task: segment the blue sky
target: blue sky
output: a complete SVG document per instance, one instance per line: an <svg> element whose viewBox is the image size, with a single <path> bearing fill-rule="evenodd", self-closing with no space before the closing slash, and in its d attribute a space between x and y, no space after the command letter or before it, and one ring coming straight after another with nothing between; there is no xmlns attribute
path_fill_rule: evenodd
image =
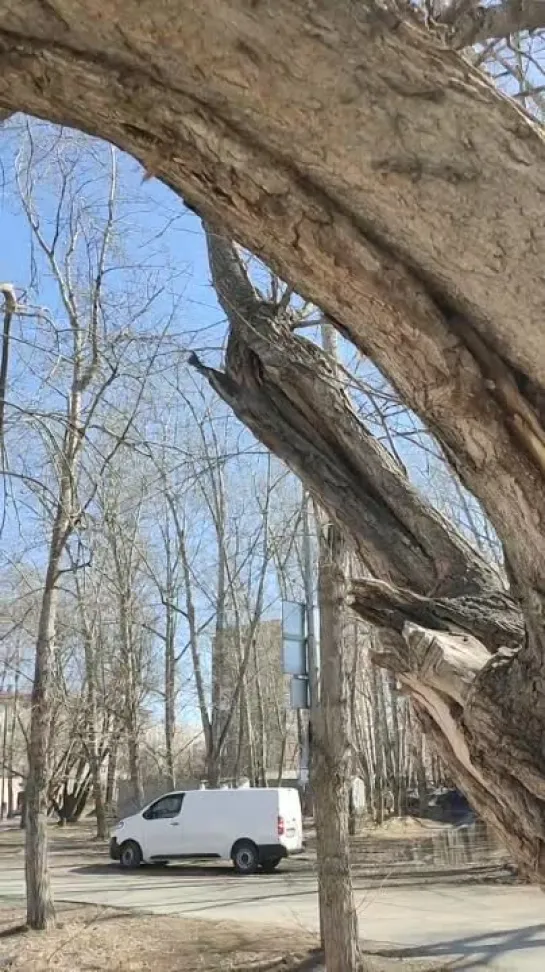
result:
<svg viewBox="0 0 545 972"><path fill-rule="evenodd" d="M199 354L218 364L225 331L223 315L210 284L205 242L198 217L185 209L177 197L156 180L142 182L143 170L133 159L117 154L118 178L121 187L118 221L120 237L120 265L130 264L136 271L115 270L109 279L110 315L116 325L116 313L130 317L130 302L126 296L127 288L140 286L143 278L162 282L165 288L155 303L150 326L174 313L170 327L179 337L178 345L197 349ZM0 200L0 240L2 259L1 278L26 294L25 300L49 309L59 319L63 313L58 291L44 258L31 244L31 231L15 190L15 162L22 122L19 118L10 128L0 150L4 185ZM80 176L82 196L99 216L104 213L110 158L110 148L74 133L67 133L65 156L68 160L83 147L87 157ZM416 438L409 438L419 426L415 418L405 414L391 419L391 428L401 433L396 445L415 482L430 491L425 458ZM22 400L44 392L32 374L33 350L15 340L12 351L9 398ZM55 130L50 127L38 126L45 138L43 178L37 185L36 196L44 233L51 234L51 221L56 210L58 190L55 174L47 168L47 153L56 140ZM1 542L5 558L22 549L20 521L13 516L6 525ZM38 324L24 317L14 326L14 336L31 342L39 337ZM25 555L39 570L43 565L46 536L36 536L35 548L25 550ZM375 386L382 386L382 379L369 363L360 364L361 375ZM237 475L248 478L256 465L238 458ZM28 510L22 532L26 538L32 537L32 515ZM353 349L340 341L341 353L347 363L354 358ZM271 576L267 585L267 600L273 601L278 592ZM242 429L237 433L247 446L250 442L249 433ZM13 445L24 455L25 445L23 441ZM382 430L376 425L372 430L381 437ZM279 616L278 602L271 612ZM208 613L208 607L202 603L202 611ZM144 334L148 322L141 323ZM180 639L185 637L182 623Z"/></svg>

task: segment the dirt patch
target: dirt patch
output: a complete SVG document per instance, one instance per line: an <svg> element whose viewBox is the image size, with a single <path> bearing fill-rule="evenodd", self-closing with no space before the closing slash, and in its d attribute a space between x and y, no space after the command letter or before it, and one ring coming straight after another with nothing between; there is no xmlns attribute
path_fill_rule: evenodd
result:
<svg viewBox="0 0 545 972"><path fill-rule="evenodd" d="M303 933L252 924L248 929L237 923L196 921L167 916L152 916L100 908L63 906L56 928L45 933L32 933L24 928L22 910L15 908L0 910L0 968L14 972L145 972L280 972L324 972L324 967L315 950L315 941ZM365 960L365 972L439 972L456 966L368 956Z"/></svg>
<svg viewBox="0 0 545 972"><path fill-rule="evenodd" d="M224 922L211 923L166 916L152 916L91 907L63 907L58 919L58 927L46 933L32 933L21 929L23 914L15 909L0 913L0 957L9 960L6 966L12 972L121 972L208 972L234 972L238 969L258 970L295 970L308 955L315 942L285 931L279 936L278 929L266 927L247 930L241 925Z"/></svg>
<svg viewBox="0 0 545 972"><path fill-rule="evenodd" d="M376 836L387 839L410 839L429 838L431 832L439 833L445 830L450 829L448 825L443 825L416 817L408 816L403 817L392 817L384 821L382 825L368 828L368 836Z"/></svg>

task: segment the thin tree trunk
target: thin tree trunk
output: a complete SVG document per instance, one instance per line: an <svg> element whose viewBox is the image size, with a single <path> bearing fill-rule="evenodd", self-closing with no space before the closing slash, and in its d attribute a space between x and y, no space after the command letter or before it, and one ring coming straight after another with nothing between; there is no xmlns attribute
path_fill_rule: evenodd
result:
<svg viewBox="0 0 545 972"><path fill-rule="evenodd" d="M168 591L169 601L166 610L165 655L165 700L164 713L165 747L167 777L170 788L175 789L176 781L173 752L176 720L175 712L176 682L175 635L175 624L170 599L173 591Z"/></svg>
<svg viewBox="0 0 545 972"><path fill-rule="evenodd" d="M95 806L96 826L96 836L98 840L105 840L108 835L108 826L101 775L102 762L99 757L99 746L97 733L98 717L97 682L97 662L95 650L96 644L93 638L94 633L88 623L84 604L82 598L82 592L78 591L83 630L87 688L88 725L87 742L87 751L91 776L93 797Z"/></svg>
<svg viewBox="0 0 545 972"><path fill-rule="evenodd" d="M14 801L13 780L13 772L15 757L15 737L17 721L19 690L19 659L17 655L16 662L16 669L14 679L14 691L9 734L8 751L8 761L10 769L8 780L8 817L13 817L15 809Z"/></svg>
<svg viewBox="0 0 545 972"><path fill-rule="evenodd" d="M259 775L261 771L261 764L256 754L255 741L252 713L250 704L247 680L246 674L242 682L240 697L240 713L245 725L245 734L247 742L246 763L246 774L253 786L259 785ZM245 697L243 703L242 698L243 691ZM243 664L243 658L240 663Z"/></svg>
<svg viewBox="0 0 545 972"><path fill-rule="evenodd" d="M345 544L338 528L330 524L322 528L320 537L319 586L321 668L320 703L313 726L313 776L321 916L325 951L325 962L328 972L356 972L360 968L357 919L350 873L348 803L350 780L350 755L348 673L343 643L344 614L347 590Z"/></svg>
<svg viewBox="0 0 545 972"><path fill-rule="evenodd" d="M371 673L372 691L372 706L374 746L375 752L374 777L374 810L375 822L380 826L384 822L385 810L385 794L386 772L385 746L383 729L382 708L380 702L380 695L382 672L374 668Z"/></svg>
<svg viewBox="0 0 545 972"><path fill-rule="evenodd" d="M277 700L275 700L276 713L280 739L280 745L278 757L278 763L276 784L279 788L282 784L287 743L287 711L284 704L281 711Z"/></svg>
<svg viewBox="0 0 545 972"><path fill-rule="evenodd" d="M47 798L49 779L49 742L51 730L51 692L54 661L58 595L58 582L61 558L72 528L72 515L75 505L75 476L79 452L82 444L81 424L81 334L76 324L73 331L74 355L72 383L67 420L62 449L58 499L51 535L48 561L38 623L30 727L29 768L25 797L25 865L27 908L27 923L33 929L45 929L55 921L55 913L48 869L47 844Z"/></svg>
<svg viewBox="0 0 545 972"><path fill-rule="evenodd" d="M137 808L141 808L145 802L140 755L140 732L138 702L138 675L134 649L134 643L132 627L129 615L130 609L131 591L124 586L131 581L120 563L117 549L113 547L118 581L118 596L120 631L120 645L125 666L124 676L126 697L125 708L125 731L127 742L129 774L133 795L133 799Z"/></svg>
<svg viewBox="0 0 545 972"><path fill-rule="evenodd" d="M136 727L128 732L127 741L129 772L129 776L133 795L133 799L137 809L143 808L145 801L145 797L142 777L140 755L139 732ZM135 719L131 717L130 726L135 726Z"/></svg>
<svg viewBox="0 0 545 972"><path fill-rule="evenodd" d="M189 641L199 709L205 744L206 762L205 771L210 785L216 786L219 776L217 768L211 765L214 756L213 749L214 744L211 718L208 709L204 679L199 648L199 637L197 625L195 605L193 595L191 573L186 544L186 538L174 500L171 494L167 492L166 496L172 513L175 526L182 569L185 593L186 616L189 630ZM212 671L212 680L215 675ZM212 778L215 782L211 783Z"/></svg>
<svg viewBox="0 0 545 972"><path fill-rule="evenodd" d="M3 820L7 810L7 804L5 800L6 792L6 777L11 778L11 764L8 764L8 701L7 697L4 706L2 729L2 782L0 796L0 820Z"/></svg>
<svg viewBox="0 0 545 972"><path fill-rule="evenodd" d="M253 638L253 659L257 709L257 717L259 740L259 755L256 760L258 765L259 774L258 778L260 786L267 787L268 750L267 727L264 701L263 696L259 658L257 650L257 639ZM254 742L254 753L256 749Z"/></svg>
<svg viewBox="0 0 545 972"><path fill-rule="evenodd" d="M358 632L356 623L355 622L350 626L352 635L351 644L352 656L350 668L349 685L349 717L351 752L352 753L351 764L351 773L352 779L355 775L355 742L357 734L357 676L359 656L358 649ZM356 809L353 797L353 782L350 787L349 806L349 832L350 836L354 836L357 828Z"/></svg>
<svg viewBox="0 0 545 972"><path fill-rule="evenodd" d="M211 741L212 751L209 755L207 772L209 786L218 786L222 770L222 741L226 736L225 727L228 705L225 680L227 668L226 661L226 640L225 636L226 620L226 576L225 497L223 477L220 469L218 473L219 483L216 493L216 508L217 516L215 524L218 553L215 632L212 650L212 693L211 716Z"/></svg>
<svg viewBox="0 0 545 972"><path fill-rule="evenodd" d="M31 928L40 930L48 928L56 920L48 868L47 799L48 775L48 751L52 657L54 648L57 596L55 583L58 565L56 556L51 556L45 583L38 627L35 662L30 731L29 772L25 796L25 826L26 838L25 861L27 912L27 923Z"/></svg>
<svg viewBox="0 0 545 972"><path fill-rule="evenodd" d="M404 785L402 775L402 748L401 727L398 706L398 700L395 677L390 675L388 678L389 696L391 711L392 729L392 739L393 773L392 783L393 795L393 810L394 816L398 817L402 815L404 807Z"/></svg>
<svg viewBox="0 0 545 972"><path fill-rule="evenodd" d="M0 291L4 298L4 313L2 342L0 356L0 467L4 469L5 453L5 410L8 379L10 339L10 334L13 316L17 308L17 302L14 288L9 284L0 284Z"/></svg>
<svg viewBox="0 0 545 972"><path fill-rule="evenodd" d="M108 820L112 819L114 815L114 798L117 782L117 768L119 744L119 727L115 720L112 729L110 747L109 751L105 795L105 813Z"/></svg>
<svg viewBox="0 0 545 972"><path fill-rule="evenodd" d="M418 805L420 818L426 815L428 804L428 788L425 763L424 758L424 747L425 745L423 733L416 719L412 719L411 734L413 754L418 797Z"/></svg>
<svg viewBox="0 0 545 972"><path fill-rule="evenodd" d="M241 689L238 706L232 720L233 728L236 723L237 737L236 752L233 775L236 782L238 782L241 776L241 770L244 754L244 750L246 735L246 722L245 718L246 706L246 691L244 682Z"/></svg>

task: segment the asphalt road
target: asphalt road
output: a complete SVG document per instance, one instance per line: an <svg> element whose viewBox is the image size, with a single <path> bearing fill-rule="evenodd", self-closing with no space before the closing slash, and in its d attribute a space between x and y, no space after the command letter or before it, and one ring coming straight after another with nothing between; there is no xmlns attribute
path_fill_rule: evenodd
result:
<svg viewBox="0 0 545 972"><path fill-rule="evenodd" d="M462 969L496 969L508 972L541 972L545 967L545 896L535 889L466 883L400 884L392 888L382 876L376 881L356 876L355 884L361 934L376 943L402 947L407 955L460 958ZM255 922L310 929L318 929L316 880L311 866L284 862L275 874L240 878L229 867L171 866L167 868L145 868L129 873L120 872L100 851L91 854L77 849L52 852L52 872L55 895L59 900L175 914L208 920L229 919L244 923ZM23 859L21 849L0 849L0 898L14 899L24 895Z"/></svg>

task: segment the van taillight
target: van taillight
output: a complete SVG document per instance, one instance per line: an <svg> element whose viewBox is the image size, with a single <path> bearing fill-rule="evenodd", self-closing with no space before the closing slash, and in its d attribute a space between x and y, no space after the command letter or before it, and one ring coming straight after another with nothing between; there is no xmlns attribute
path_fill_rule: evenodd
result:
<svg viewBox="0 0 545 972"><path fill-rule="evenodd" d="M279 815L277 825L278 832L278 836L283 836L285 833L285 822L283 817Z"/></svg>

